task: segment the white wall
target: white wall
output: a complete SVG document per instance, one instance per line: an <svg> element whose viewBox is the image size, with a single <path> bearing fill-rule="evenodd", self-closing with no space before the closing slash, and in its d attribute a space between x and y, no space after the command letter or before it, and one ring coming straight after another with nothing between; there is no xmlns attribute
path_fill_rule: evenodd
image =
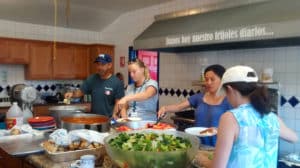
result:
<svg viewBox="0 0 300 168"><path fill-rule="evenodd" d="M22 38L27 39L33 39L40 40L53 41L54 39L55 31L56 33L56 40L59 41L65 42L82 43L98 43L100 40L100 33L98 32L82 30L77 29L65 28L59 27L55 28L52 26L41 25L25 23L10 21L4 20L0 20L0 37Z"/></svg>

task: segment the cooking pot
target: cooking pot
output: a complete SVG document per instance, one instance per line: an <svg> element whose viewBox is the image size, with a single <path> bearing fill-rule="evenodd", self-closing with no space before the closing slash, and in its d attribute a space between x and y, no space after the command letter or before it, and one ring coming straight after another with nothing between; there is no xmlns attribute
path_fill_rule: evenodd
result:
<svg viewBox="0 0 300 168"><path fill-rule="evenodd" d="M61 128L61 117L71 115L78 113L81 113L86 112L86 108L85 106L63 105L61 106L53 106L48 109L50 111L50 115L54 117L58 128Z"/></svg>
<svg viewBox="0 0 300 168"><path fill-rule="evenodd" d="M61 120L61 127L67 129L68 131L72 130L81 129L87 129L94 130L100 132L108 132L110 128L110 119L107 117L103 115L94 114L78 113L74 113L74 114L62 117Z"/></svg>

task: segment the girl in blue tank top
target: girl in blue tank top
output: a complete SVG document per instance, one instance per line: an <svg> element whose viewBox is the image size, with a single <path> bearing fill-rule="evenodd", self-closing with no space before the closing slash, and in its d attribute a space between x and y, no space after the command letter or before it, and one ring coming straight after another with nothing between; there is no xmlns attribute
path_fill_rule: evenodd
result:
<svg viewBox="0 0 300 168"><path fill-rule="evenodd" d="M223 91L226 93L228 100L234 108L223 114L220 121L218 132L218 138L214 157L212 161L203 155L198 158L200 163L202 163L207 167L211 167L220 168L224 167L233 168L277 168L278 142L279 137L291 142L296 142L298 139L297 135L283 123L281 119L270 111L269 100L266 88L263 86L258 85L258 78L256 73L252 68L245 66L235 66L227 69L222 78L222 83L219 92Z"/></svg>

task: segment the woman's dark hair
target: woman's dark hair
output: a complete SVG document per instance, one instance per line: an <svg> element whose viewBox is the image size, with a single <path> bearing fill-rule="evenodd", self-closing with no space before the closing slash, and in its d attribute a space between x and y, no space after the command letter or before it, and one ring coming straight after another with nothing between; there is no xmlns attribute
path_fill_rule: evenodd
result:
<svg viewBox="0 0 300 168"><path fill-rule="evenodd" d="M267 89L264 85L261 85L255 82L250 83L242 82L233 82L231 83L227 83L222 86L226 88L227 88L228 85L235 89L239 91L242 96L246 96L249 97L250 101L250 102L255 109L260 113L262 117L266 114L270 113L271 111L271 107Z"/></svg>
<svg viewBox="0 0 300 168"><path fill-rule="evenodd" d="M224 73L225 73L225 69L222 65L216 64L212 65L211 65L206 68L204 72L205 75L208 71L212 71L213 72L221 79Z"/></svg>

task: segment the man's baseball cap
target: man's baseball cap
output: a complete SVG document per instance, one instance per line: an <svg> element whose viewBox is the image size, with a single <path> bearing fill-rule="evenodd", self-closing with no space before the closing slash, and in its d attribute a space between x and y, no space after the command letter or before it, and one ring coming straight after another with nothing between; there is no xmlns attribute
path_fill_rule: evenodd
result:
<svg viewBox="0 0 300 168"><path fill-rule="evenodd" d="M112 59L110 55L106 54L99 54L98 57L97 56L94 62L95 63L99 62L103 64L111 63L112 61Z"/></svg>

